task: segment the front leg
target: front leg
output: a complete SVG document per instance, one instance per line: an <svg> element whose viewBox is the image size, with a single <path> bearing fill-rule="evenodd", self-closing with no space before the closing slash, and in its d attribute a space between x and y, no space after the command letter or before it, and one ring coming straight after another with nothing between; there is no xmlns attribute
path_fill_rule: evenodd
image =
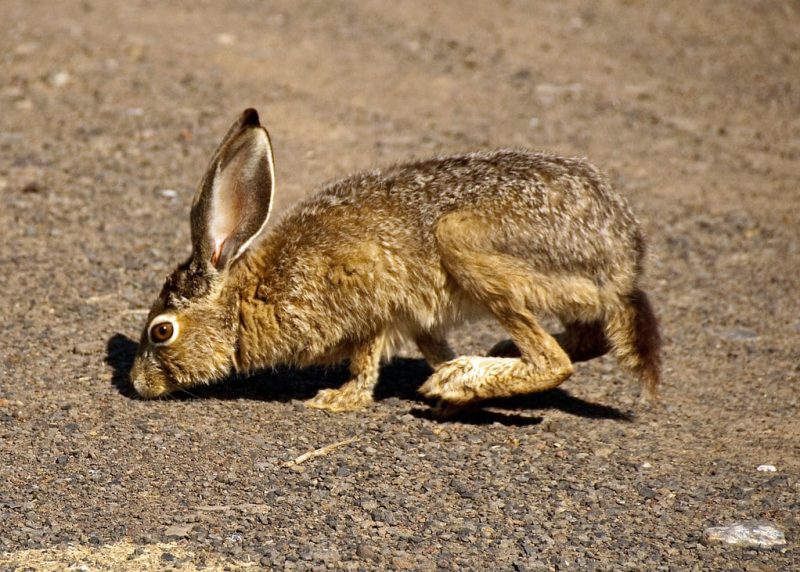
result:
<svg viewBox="0 0 800 572"><path fill-rule="evenodd" d="M319 409L324 409L335 412L352 411L369 406L373 401L373 390L378 380L380 359L384 344L384 338L382 334L354 346L350 356L350 367L351 377L341 388L320 390L315 396L304 403L308 406Z"/></svg>

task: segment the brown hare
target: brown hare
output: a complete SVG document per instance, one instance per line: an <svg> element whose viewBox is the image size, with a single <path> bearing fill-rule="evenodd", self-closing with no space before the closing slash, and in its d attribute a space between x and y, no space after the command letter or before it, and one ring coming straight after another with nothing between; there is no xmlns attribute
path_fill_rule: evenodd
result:
<svg viewBox="0 0 800 572"><path fill-rule="evenodd" d="M352 377L341 388L321 390L307 405L334 411L354 410L371 404L381 358L390 356L403 342L413 341L434 371L419 391L449 412L485 399L547 390L558 386L573 373L572 363L614 351L622 366L639 378L649 395L656 396L660 367L658 325L646 295L639 287L644 256L643 234L628 206L591 164L548 154L514 150L475 153L418 161L347 177L308 197L270 230L266 230L275 184L271 143L255 109L243 111L215 151L191 207L192 256L169 275L147 319L131 374L134 389L147 399L223 378L234 372L247 373L281 364L300 366L348 361ZM445 339L449 329L469 318L492 315L511 336L484 356L455 356ZM556 315L566 330L555 339L539 325L538 314Z"/></svg>

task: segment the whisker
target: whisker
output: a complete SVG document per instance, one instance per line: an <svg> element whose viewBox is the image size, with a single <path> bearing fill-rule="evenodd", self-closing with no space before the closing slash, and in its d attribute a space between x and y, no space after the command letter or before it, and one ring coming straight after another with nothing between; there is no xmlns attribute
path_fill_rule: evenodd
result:
<svg viewBox="0 0 800 572"><path fill-rule="evenodd" d="M200 396L194 393L193 393L186 389L182 388L180 388L180 391L187 394L188 395L193 398L197 399L201 399Z"/></svg>

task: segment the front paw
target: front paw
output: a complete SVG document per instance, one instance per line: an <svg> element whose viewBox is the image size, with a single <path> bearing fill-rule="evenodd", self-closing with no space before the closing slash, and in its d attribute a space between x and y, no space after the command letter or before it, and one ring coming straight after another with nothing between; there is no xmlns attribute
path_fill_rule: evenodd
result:
<svg viewBox="0 0 800 572"><path fill-rule="evenodd" d="M370 394L362 391L356 391L345 388L338 389L324 389L319 391L316 396L306 401L305 405L309 407L336 412L355 411L367 407L373 403L373 399Z"/></svg>

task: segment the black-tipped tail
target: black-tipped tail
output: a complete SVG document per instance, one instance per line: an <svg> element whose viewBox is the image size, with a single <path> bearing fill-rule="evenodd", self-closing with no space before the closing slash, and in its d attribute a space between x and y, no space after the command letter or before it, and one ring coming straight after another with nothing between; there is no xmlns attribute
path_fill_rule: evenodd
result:
<svg viewBox="0 0 800 572"><path fill-rule="evenodd" d="M640 374L643 385L649 396L653 399L657 399L661 375L661 347L662 343L658 321L648 297L644 291L637 289L630 296L630 302L634 312L634 325L633 323L635 349L641 363L640 368Z"/></svg>
<svg viewBox="0 0 800 572"><path fill-rule="evenodd" d="M605 329L607 337L621 365L638 376L647 395L653 401L657 400L661 374L661 338L657 319L646 293L639 289L634 289L624 300L623 306L607 318Z"/></svg>

